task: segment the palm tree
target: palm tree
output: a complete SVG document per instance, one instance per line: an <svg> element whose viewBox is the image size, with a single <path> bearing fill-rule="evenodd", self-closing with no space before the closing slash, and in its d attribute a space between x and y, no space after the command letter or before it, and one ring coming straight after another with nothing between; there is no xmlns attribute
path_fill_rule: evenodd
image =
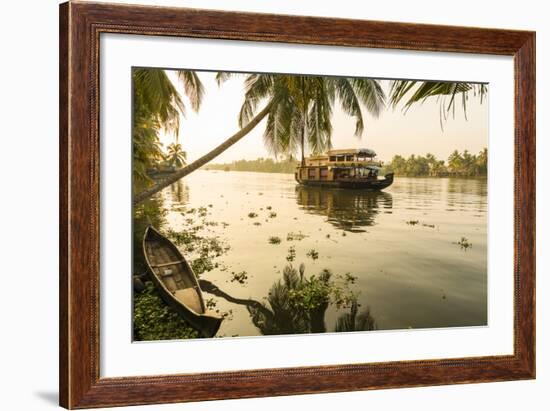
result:
<svg viewBox="0 0 550 411"><path fill-rule="evenodd" d="M459 150L454 150L451 154L448 159L448 165L449 169L452 173L456 174L462 171L463 169L463 159L461 155L458 151Z"/></svg>
<svg viewBox="0 0 550 411"><path fill-rule="evenodd" d="M468 150L464 150L463 154L462 155L463 169L463 173L467 175L471 175L476 173L474 169L476 161L476 156L471 154L470 154Z"/></svg>
<svg viewBox="0 0 550 411"><path fill-rule="evenodd" d="M354 78L253 74L248 76L245 82L246 87L245 102L241 110L239 121L241 125L247 122L256 109L256 104L266 98L273 102L273 108L268 115L264 138L266 145L273 154L292 153L299 147L301 152L301 163L305 163L305 149L307 144L313 153L319 153L331 147L332 124L331 119L334 106L337 100L344 112L356 119L355 135L360 137L364 129L364 121L362 111L362 105L374 116L378 116L385 103L385 95L377 80Z"/></svg>
<svg viewBox="0 0 550 411"><path fill-rule="evenodd" d="M187 154L182 148L181 144L177 143L171 143L167 148L168 153L166 157L170 165L176 168L181 168L186 164Z"/></svg>
<svg viewBox="0 0 550 411"><path fill-rule="evenodd" d="M438 162L435 156L431 153L427 153L425 157L429 168L429 175L433 175L435 174L435 170L437 166Z"/></svg>
<svg viewBox="0 0 550 411"><path fill-rule="evenodd" d="M260 74L248 74L245 80L245 99L239 114L239 131L211 151L149 189L143 191L135 196L133 202L137 204L212 160L245 136L267 116L266 127L264 131L264 141L272 153L292 153L299 147L302 153L303 162L306 143L313 152L319 152L331 147L332 123L332 113L335 103L339 103L343 111L355 119L355 136L361 136L364 130L363 105L373 116L378 116L385 103L385 95L378 81L372 79ZM217 78L219 85L229 78L233 73L219 73ZM256 112L262 102L268 102L261 111Z"/></svg>
<svg viewBox="0 0 550 411"><path fill-rule="evenodd" d="M477 159L477 173L480 174L487 174L488 153L488 152L487 148L485 148L478 154Z"/></svg>
<svg viewBox="0 0 550 411"><path fill-rule="evenodd" d="M389 169L397 175L402 175L406 174L407 168L406 159L400 155L394 155L388 167Z"/></svg>
<svg viewBox="0 0 550 411"><path fill-rule="evenodd" d="M437 176L445 174L447 171L447 167L445 166L445 162L442 160L437 160L433 165L432 170L432 174L433 176Z"/></svg>
<svg viewBox="0 0 550 411"><path fill-rule="evenodd" d="M134 185L139 187L151 182L146 173L146 171L162 160L162 154L159 133L161 129L174 134L177 138L179 131L179 119L185 112L185 106L181 97L176 88L164 70L159 69L139 68L132 71L134 105L133 138ZM192 108L195 112L200 106L204 92L203 85L194 71L178 70L177 74L179 81L181 81Z"/></svg>

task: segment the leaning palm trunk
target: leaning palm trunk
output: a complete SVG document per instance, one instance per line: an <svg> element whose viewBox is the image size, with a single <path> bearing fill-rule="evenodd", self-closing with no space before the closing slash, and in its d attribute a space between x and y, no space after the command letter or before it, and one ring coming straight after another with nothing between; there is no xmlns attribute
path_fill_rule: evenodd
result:
<svg viewBox="0 0 550 411"><path fill-rule="evenodd" d="M185 167L177 171L173 174L157 183L150 188L143 191L134 196L133 201L133 205L138 204L165 188L211 161L237 142L250 132L255 126L261 122L264 117L268 114L271 108L271 103L270 103L240 130L221 144L211 151Z"/></svg>
<svg viewBox="0 0 550 411"><path fill-rule="evenodd" d="M301 136L301 166L304 167L305 165L305 154L304 149L305 151L305 131L304 127L302 127Z"/></svg>

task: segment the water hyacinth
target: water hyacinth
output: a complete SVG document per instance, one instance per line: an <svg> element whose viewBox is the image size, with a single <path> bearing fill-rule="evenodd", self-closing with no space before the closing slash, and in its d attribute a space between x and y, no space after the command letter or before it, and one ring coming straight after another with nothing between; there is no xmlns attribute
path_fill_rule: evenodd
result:
<svg viewBox="0 0 550 411"><path fill-rule="evenodd" d="M134 295L134 340L139 341L164 340L198 338L200 334L193 328L164 302L161 298L152 282L148 281L145 284L145 290Z"/></svg>

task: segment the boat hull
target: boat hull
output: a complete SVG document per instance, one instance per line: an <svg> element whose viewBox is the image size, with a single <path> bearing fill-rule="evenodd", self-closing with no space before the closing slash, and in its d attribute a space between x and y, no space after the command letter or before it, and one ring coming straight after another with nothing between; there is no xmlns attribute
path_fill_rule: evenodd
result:
<svg viewBox="0 0 550 411"><path fill-rule="evenodd" d="M375 180L359 179L342 179L329 181L325 180L302 180L295 176L298 183L305 186L324 187L348 189L367 190L375 191L384 189L390 186L393 182L393 173L391 173L386 175L384 179Z"/></svg>

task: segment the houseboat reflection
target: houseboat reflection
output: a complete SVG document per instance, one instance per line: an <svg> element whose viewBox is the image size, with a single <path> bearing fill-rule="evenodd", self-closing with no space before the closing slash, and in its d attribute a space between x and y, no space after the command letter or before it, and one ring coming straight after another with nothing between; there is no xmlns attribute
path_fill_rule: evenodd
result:
<svg viewBox="0 0 550 411"><path fill-rule="evenodd" d="M298 205L307 213L326 216L328 222L336 227L347 231L356 232L364 232L363 227L371 226L375 224L375 220L378 214L382 212L390 213L393 206L393 199L390 193L378 191L346 190L304 186L296 186L296 197Z"/></svg>

